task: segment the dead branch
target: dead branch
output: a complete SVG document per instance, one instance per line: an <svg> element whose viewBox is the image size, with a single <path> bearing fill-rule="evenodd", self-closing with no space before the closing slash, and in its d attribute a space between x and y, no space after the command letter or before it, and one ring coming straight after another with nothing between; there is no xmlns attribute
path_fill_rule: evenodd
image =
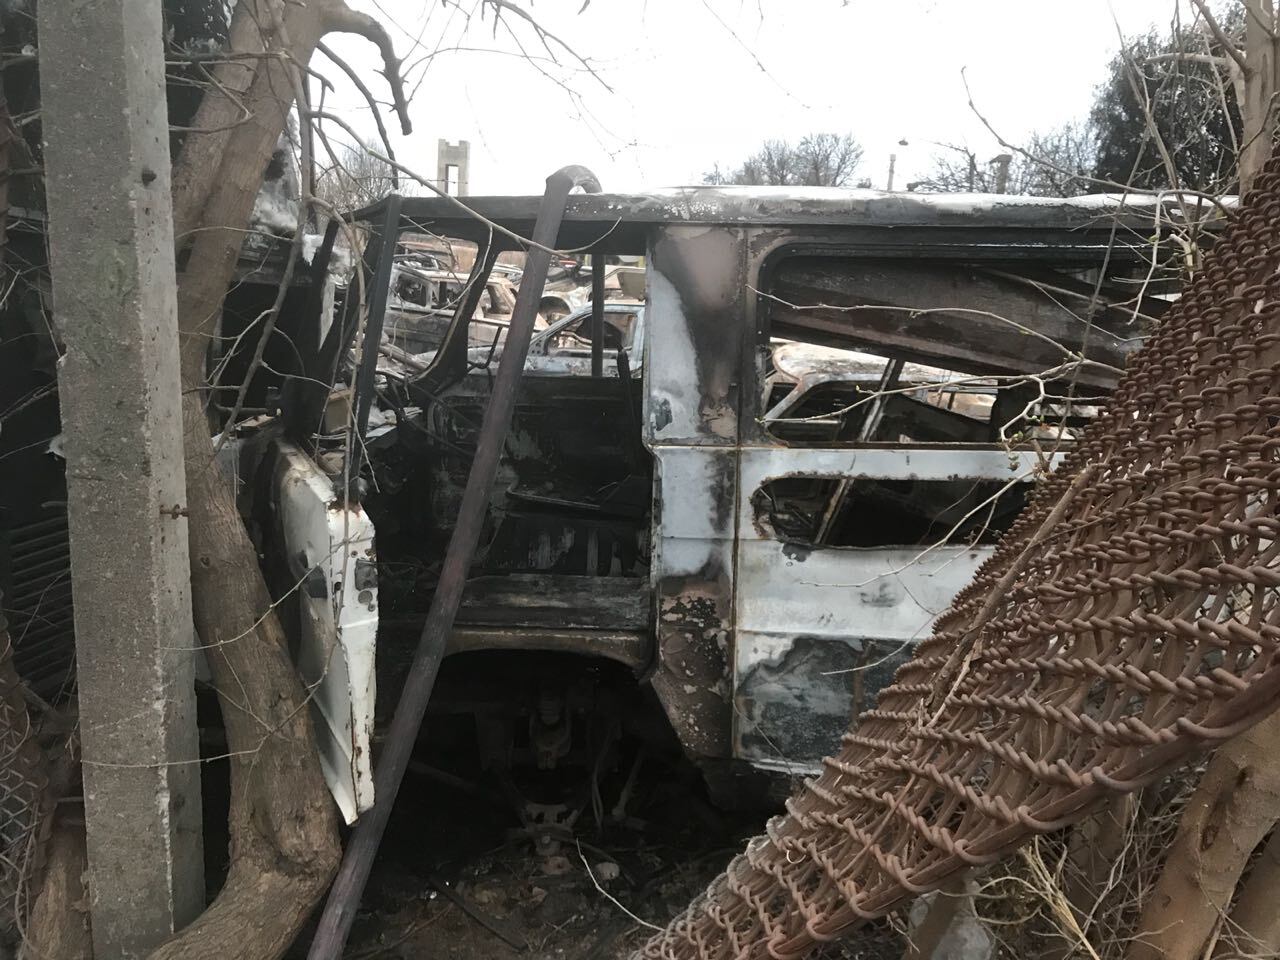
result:
<svg viewBox="0 0 1280 960"><path fill-rule="evenodd" d="M1085 175L1065 169L1033 154L1024 147L1014 144L1001 135L990 120L977 106L967 79L967 69L961 69L961 75L969 109L1001 147L1017 154L1030 162L1059 174L1087 183L1107 188L1123 195L1142 196L1171 196L1180 201L1184 198L1193 198L1207 201L1217 207L1225 216L1230 216L1230 212L1222 203L1220 198L1204 192L1184 187L1170 190L1140 189L1128 184L1106 178Z"/></svg>
<svg viewBox="0 0 1280 960"><path fill-rule="evenodd" d="M1171 186L1176 192L1182 188L1176 165L1168 147L1160 133L1155 117L1150 95L1146 86L1146 78L1125 46L1125 39L1120 29L1118 21L1114 21L1122 47L1121 52L1127 66L1126 75L1134 95L1142 108L1146 129L1160 156ZM1183 200L1179 197L1179 203L1183 206L1184 218L1189 223L1191 218Z"/></svg>
<svg viewBox="0 0 1280 960"><path fill-rule="evenodd" d="M395 153L375 98L356 70L322 41L316 48L342 70L364 98L371 109L371 113L384 149L388 157L395 159ZM393 167L390 174L391 183L393 190L400 190L399 172ZM308 130L312 129L309 117L304 122ZM407 115L402 115L402 127L407 119Z"/></svg>
<svg viewBox="0 0 1280 960"><path fill-rule="evenodd" d="M768 69L758 55L720 15L708 0L702 0L702 5L706 10L729 35L735 42L753 61L758 69L782 92L789 97L800 102L790 91L786 89ZM808 104L801 104L807 108Z"/></svg>
<svg viewBox="0 0 1280 960"><path fill-rule="evenodd" d="M408 112L408 104L405 94L400 60L396 57L390 36L380 22L367 14L353 10L343 3L330 7L327 16L327 32L348 33L362 36L377 46L384 62L384 74L391 90L393 107L400 121L402 134L409 135L412 131L412 124ZM372 103L372 96L351 68L318 43L324 53L351 77L361 92ZM379 118L378 125L386 142L385 130Z"/></svg>
<svg viewBox="0 0 1280 960"><path fill-rule="evenodd" d="M532 29L551 59L558 60L551 45L553 42L565 52L580 63L601 86L610 93L614 92L612 88L599 74L591 62L558 36L541 25L530 13L509 0L483 0L482 13L485 6L494 9L495 18L494 27L495 32L504 12L509 12L526 22Z"/></svg>
<svg viewBox="0 0 1280 960"><path fill-rule="evenodd" d="M1194 6L1219 43L1241 71L1247 73L1249 68L1244 54L1237 46L1235 41L1228 36L1215 17L1206 0L1191 0Z"/></svg>

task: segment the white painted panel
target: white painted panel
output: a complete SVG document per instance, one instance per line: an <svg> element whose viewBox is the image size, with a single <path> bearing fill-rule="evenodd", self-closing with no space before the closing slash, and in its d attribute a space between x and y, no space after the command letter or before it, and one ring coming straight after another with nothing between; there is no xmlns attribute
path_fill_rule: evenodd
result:
<svg viewBox="0 0 1280 960"><path fill-rule="evenodd" d="M322 768L327 783L347 823L351 823L374 802L371 750L376 693L375 654L378 613L374 527L367 514L357 506L344 510L330 482L312 460L295 447L281 443L281 464L276 476L277 501L290 569L298 579L297 591L301 613L301 633L298 666L304 682L312 690L311 704Z"/></svg>

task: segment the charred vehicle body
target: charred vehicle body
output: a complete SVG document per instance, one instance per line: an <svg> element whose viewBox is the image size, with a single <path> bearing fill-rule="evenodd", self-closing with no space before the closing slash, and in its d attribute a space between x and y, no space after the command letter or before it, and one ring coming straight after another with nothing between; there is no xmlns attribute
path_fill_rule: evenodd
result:
<svg viewBox="0 0 1280 960"><path fill-rule="evenodd" d="M698 766L719 802L741 801L756 786L812 770L989 553L1035 480L1058 459L1166 306L1165 245L1152 242L1154 207L1100 196L1069 201L703 188L639 195L572 196L555 246L592 252L603 292L606 264L643 258L643 295L593 302L538 332L525 367L485 525L420 742L456 745L480 773L616 765L618 735L680 747ZM496 259L532 230L539 198L468 198L486 224L447 200L393 197L353 215L366 236L360 276L334 287L334 223L282 311L222 458L240 480L239 493L313 699L326 776L349 822L374 802L371 759L421 630L469 471L502 343L490 330ZM402 234L475 245L475 264L448 297L453 312L428 351L396 345ZM254 346L237 333L269 304L274 288L264 281L254 302L229 302L217 365L236 384ZM224 426L235 397L214 398L215 430Z"/></svg>
<svg viewBox="0 0 1280 960"><path fill-rule="evenodd" d="M500 771L522 761L542 769L577 761L589 767L615 731L656 701L676 738L722 800L739 797L747 770L804 773L830 748L990 551L1036 477L1056 461L1168 302L1151 280L1150 210L1103 198L1049 201L694 189L649 195L571 197L557 246L645 259L643 303L605 303L576 318L569 338L535 338L481 539L423 739L474 738L482 766ZM377 544L376 574L330 570L315 602L333 605L339 587L376 626L337 643L366 673L334 696L335 761L375 727L373 685L386 716L424 615L469 469L498 351L476 350L472 322L497 254L519 245L442 200L393 198L355 215L373 231L364 259L369 302L350 301L313 350L317 365L284 394L282 446L291 457L275 479L275 503L284 504L295 472L314 472L361 501L353 510ZM315 432L334 396L320 389L357 338L380 337L389 249L409 226L479 246L475 264L439 349L394 363L366 348L339 392L351 409L349 434ZM481 216L522 237L533 227L536 198L471 199ZM284 533L280 553L291 564L281 583L304 579L315 556ZM354 523L335 492L329 512L335 545ZM330 663L335 649L321 642L315 657ZM559 348L575 362L545 362ZM350 793L366 796L356 770Z"/></svg>

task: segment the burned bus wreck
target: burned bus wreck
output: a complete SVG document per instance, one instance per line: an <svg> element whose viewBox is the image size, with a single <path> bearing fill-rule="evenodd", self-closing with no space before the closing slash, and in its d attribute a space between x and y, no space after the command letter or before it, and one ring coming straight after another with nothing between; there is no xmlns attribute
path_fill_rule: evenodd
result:
<svg viewBox="0 0 1280 960"><path fill-rule="evenodd" d="M693 189L649 195L571 197L556 245L592 253L602 272L612 257L644 257L644 299L606 298L535 333L482 532L421 742L456 746L484 772L599 765L619 732L677 743L696 762L720 801L742 799L746 774L811 771L985 558L1037 477L1056 462L1168 304L1150 236L1153 209L1100 198L1060 201ZM373 803L371 746L394 705L433 592L467 477L505 332L477 307L497 258L532 228L537 198L471 199L478 221L447 200L393 197L356 215L367 231L362 279L347 286L331 319L325 310L336 224L313 258L308 320L289 326L299 370L272 391L280 415L240 424L234 453L268 568L294 624L298 664L313 685L326 773L348 821ZM438 350L412 355L383 337L394 254L402 233L434 235L477 252Z"/></svg>

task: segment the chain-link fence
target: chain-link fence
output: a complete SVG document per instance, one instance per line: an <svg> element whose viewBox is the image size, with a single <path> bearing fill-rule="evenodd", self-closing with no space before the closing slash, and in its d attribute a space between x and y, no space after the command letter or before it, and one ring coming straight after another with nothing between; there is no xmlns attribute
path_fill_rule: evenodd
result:
<svg viewBox="0 0 1280 960"><path fill-rule="evenodd" d="M15 938L26 912L30 885L42 861L42 846L49 815L47 783L43 774L43 754L37 742L23 690L13 664L13 649L7 624L0 614L0 943Z"/></svg>
<svg viewBox="0 0 1280 960"><path fill-rule="evenodd" d="M1036 834L1058 830L1079 820L1108 795L1137 789L1191 754L1246 729L1280 703L1280 162L1272 161L1181 299L1131 366L1106 412L1091 426L1063 469L1039 488L1035 500L889 687L844 738L841 750L709 890L641 952L646 959L802 958L815 946L938 886L962 870L995 862Z"/></svg>

